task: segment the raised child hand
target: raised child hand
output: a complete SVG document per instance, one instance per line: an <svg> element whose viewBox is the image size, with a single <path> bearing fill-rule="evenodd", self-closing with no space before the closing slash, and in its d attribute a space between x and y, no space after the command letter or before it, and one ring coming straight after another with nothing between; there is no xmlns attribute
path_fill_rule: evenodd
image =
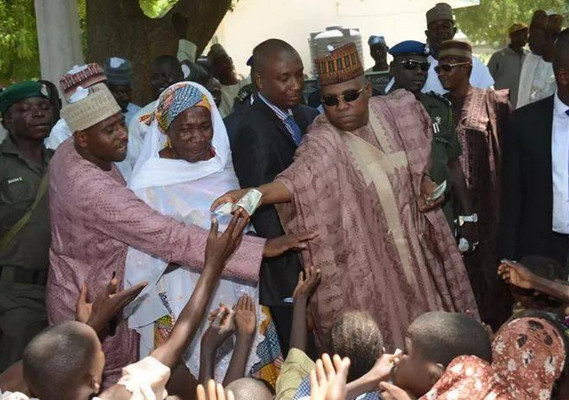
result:
<svg viewBox="0 0 569 400"><path fill-rule="evenodd" d="M234 311L223 305L220 305L220 308L216 310L212 313L213 317L209 327L204 333L201 340L202 347L213 351L217 350L225 340L227 340L235 331L234 319L235 315Z"/></svg>
<svg viewBox="0 0 569 400"><path fill-rule="evenodd" d="M207 386L207 395L203 385L197 385L197 400L235 400L233 393L229 390L225 390L221 384L216 384L213 380L209 380Z"/></svg>
<svg viewBox="0 0 569 400"><path fill-rule="evenodd" d="M237 304L235 308L235 324L237 331L237 335L248 335L253 336L256 332L257 327L256 320L256 308L253 299L247 295L242 295L239 299Z"/></svg>
<svg viewBox="0 0 569 400"><path fill-rule="evenodd" d="M299 273L299 277L297 285L293 293L293 297L295 301L300 301L302 300L307 301L312 295L319 284L321 277L321 273L320 269L316 269L312 266L309 266Z"/></svg>
<svg viewBox="0 0 569 400"><path fill-rule="evenodd" d="M147 284L146 281L122 291L118 291L118 279L113 277L107 286L106 293L99 296L91 303L87 302L88 294L87 286L83 284L79 297L76 304L76 320L90 325L97 333L101 333L107 326L112 319L127 305L134 300Z"/></svg>
<svg viewBox="0 0 569 400"><path fill-rule="evenodd" d="M218 232L218 222L217 218L212 218L210 233L207 240L205 255L205 264L204 269L213 268L219 275L227 261L241 242L243 231L248 222L248 218L241 218L237 215L235 215L224 232L220 235Z"/></svg>
<svg viewBox="0 0 569 400"><path fill-rule="evenodd" d="M324 354L321 359L317 360L315 369L310 372L311 391L310 400L346 400L347 392L346 384L350 361L348 358L341 359L337 354L331 360L328 354Z"/></svg>
<svg viewBox="0 0 569 400"><path fill-rule="evenodd" d="M525 289L533 289L533 282L535 275L530 271L524 265L508 260L503 260L500 266L499 265L498 273L503 280L508 283L515 286Z"/></svg>

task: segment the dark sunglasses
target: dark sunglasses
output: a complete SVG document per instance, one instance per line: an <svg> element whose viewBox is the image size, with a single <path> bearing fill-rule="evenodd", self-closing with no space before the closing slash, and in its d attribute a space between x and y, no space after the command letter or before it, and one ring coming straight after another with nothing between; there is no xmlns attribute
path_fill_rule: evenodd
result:
<svg viewBox="0 0 569 400"><path fill-rule="evenodd" d="M466 65L471 65L471 62L460 62L462 63L448 64L440 64L435 67L435 71L436 73L440 73L442 71L449 72L456 67Z"/></svg>
<svg viewBox="0 0 569 400"><path fill-rule="evenodd" d="M339 105L341 98L345 102L352 102L358 99L360 95L363 92L364 88L363 86L360 90L353 89L344 91L341 95L331 95L325 96L321 98L321 102L325 105L330 107Z"/></svg>
<svg viewBox="0 0 569 400"><path fill-rule="evenodd" d="M406 60L404 61L400 61L399 64L401 64L405 69L413 71L417 70L418 66L423 72L427 72L430 68L430 63L426 61L422 62L417 61L413 60Z"/></svg>

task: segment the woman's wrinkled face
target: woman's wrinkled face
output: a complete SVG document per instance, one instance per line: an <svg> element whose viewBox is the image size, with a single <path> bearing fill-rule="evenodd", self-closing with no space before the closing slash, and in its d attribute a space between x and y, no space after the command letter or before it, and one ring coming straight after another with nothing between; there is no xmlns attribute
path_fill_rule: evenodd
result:
<svg viewBox="0 0 569 400"><path fill-rule="evenodd" d="M206 161L212 157L212 153L211 144L213 136L213 128L210 110L204 107L196 106L187 109L178 115L174 120L168 129L167 134L170 139L171 147L178 157L191 163L201 161Z"/></svg>

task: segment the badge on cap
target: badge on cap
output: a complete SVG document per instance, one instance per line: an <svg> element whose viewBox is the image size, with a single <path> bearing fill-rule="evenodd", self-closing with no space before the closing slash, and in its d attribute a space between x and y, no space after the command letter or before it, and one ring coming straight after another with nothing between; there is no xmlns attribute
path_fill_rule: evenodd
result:
<svg viewBox="0 0 569 400"><path fill-rule="evenodd" d="M40 91L42 95L46 96L44 97L49 97L49 91L46 85L44 84L42 84Z"/></svg>

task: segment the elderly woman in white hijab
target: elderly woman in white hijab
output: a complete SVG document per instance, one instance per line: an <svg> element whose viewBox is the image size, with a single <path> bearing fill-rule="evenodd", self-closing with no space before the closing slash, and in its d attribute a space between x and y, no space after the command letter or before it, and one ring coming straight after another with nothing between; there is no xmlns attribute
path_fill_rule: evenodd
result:
<svg viewBox="0 0 569 400"><path fill-rule="evenodd" d="M129 186L141 199L161 213L208 230L211 222L210 204L221 194L240 187L233 169L227 132L211 94L203 86L190 82L180 82L171 86L163 92L158 101L139 159L135 165ZM146 280L150 284L126 312L129 317L129 327L138 331L141 335L140 356L145 356L169 333L169 329L187 302L199 277L199 272L186 267L169 268L166 262L130 247L127 257L125 285L130 286ZM251 271L242 271L236 276L226 276L225 271L211 303L212 309L221 303L230 306L236 304L239 297L246 293L258 304L258 266L252 266ZM200 340L208 325L204 320L186 354L186 364L193 375L198 377ZM259 344L266 345L270 340L263 341L264 336L258 328L247 365L248 369L261 361L258 354L274 353L274 348L256 351ZM222 379L228 366L232 351L232 343L228 343L218 351L218 361L215 373L217 379ZM229 223L231 216L218 216L221 231ZM266 314L257 309L257 326L266 320Z"/></svg>

